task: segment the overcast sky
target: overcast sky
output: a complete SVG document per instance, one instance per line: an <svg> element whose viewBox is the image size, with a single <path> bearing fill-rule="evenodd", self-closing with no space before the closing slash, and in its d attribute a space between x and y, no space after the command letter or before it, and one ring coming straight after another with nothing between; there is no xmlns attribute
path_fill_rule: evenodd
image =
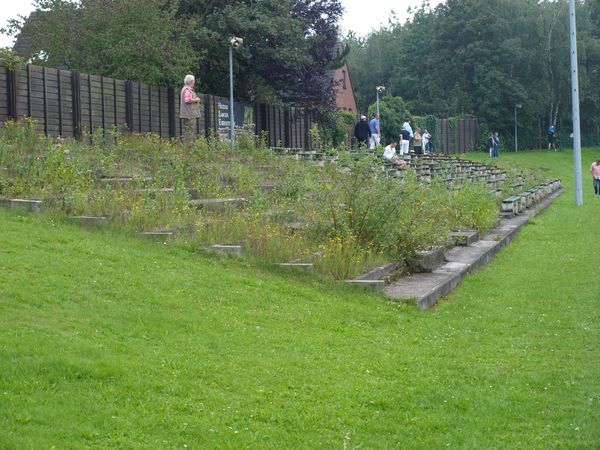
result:
<svg viewBox="0 0 600 450"><path fill-rule="evenodd" d="M393 9L395 13L398 21L402 23L408 18L407 11L409 7L418 7L423 2L420 0L341 0L346 11L341 22L342 30L345 32L351 30L355 32L359 35L365 35L374 29L378 29L382 25L386 25ZM2 0L2 6L0 9L0 28L4 27L10 18L15 18L19 15L23 15L27 16L33 9L32 0ZM0 38L0 47L12 46L14 39L1 33ZM429 0L432 6L439 4L442 0Z"/></svg>

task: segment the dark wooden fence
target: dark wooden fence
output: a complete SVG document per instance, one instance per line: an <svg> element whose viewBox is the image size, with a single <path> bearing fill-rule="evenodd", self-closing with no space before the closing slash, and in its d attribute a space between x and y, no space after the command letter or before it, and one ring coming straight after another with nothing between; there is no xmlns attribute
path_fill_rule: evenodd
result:
<svg viewBox="0 0 600 450"><path fill-rule="evenodd" d="M98 131L106 132L118 128L138 133L156 133L162 137L175 138L182 134L182 126L179 116L179 88L146 85L141 83L31 65L22 66L13 71L0 65L0 121L30 117L36 120L39 130L50 136L74 137L81 139ZM308 109L296 107L281 107L263 104L251 105L235 102L236 125L253 128L258 135L264 135L268 145L297 148L310 148L310 129L314 122L314 116ZM226 134L229 126L229 100L203 93L204 107L196 125L196 134L208 137L211 133Z"/></svg>
<svg viewBox="0 0 600 450"><path fill-rule="evenodd" d="M478 140L478 120L475 118L462 118L460 119L438 119L436 129L436 146L435 151L445 153L463 153L477 150Z"/></svg>

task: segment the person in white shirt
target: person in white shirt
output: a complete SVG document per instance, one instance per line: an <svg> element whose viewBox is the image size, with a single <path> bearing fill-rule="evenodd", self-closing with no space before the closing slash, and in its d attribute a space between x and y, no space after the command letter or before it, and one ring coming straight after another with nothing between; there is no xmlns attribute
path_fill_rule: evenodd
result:
<svg viewBox="0 0 600 450"><path fill-rule="evenodd" d="M396 154L396 142L392 142L384 148L383 158L388 161L392 162L395 166L401 169L405 166L406 162L402 159L398 158Z"/></svg>
<svg viewBox="0 0 600 450"><path fill-rule="evenodd" d="M410 118L407 117L402 127L400 136L401 142L400 155L409 154L409 150L410 140L413 136L413 131L410 125Z"/></svg>
<svg viewBox="0 0 600 450"><path fill-rule="evenodd" d="M407 130L412 138L413 135L413 131L412 128L410 124L410 118L406 116L405 121L402 126L402 130Z"/></svg>
<svg viewBox="0 0 600 450"><path fill-rule="evenodd" d="M430 152L429 143L429 142L431 138L431 134L427 131L429 130L425 129L422 135L422 139L423 149L424 153L427 154Z"/></svg>

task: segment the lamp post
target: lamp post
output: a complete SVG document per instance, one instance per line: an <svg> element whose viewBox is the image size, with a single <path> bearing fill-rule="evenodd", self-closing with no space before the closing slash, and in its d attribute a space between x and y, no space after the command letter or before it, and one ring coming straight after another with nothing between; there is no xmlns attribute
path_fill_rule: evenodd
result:
<svg viewBox="0 0 600 450"><path fill-rule="evenodd" d="M514 138L515 152L519 151L518 150L518 146L517 123L517 109L519 109L523 106L520 104L515 104L514 111Z"/></svg>
<svg viewBox="0 0 600 450"><path fill-rule="evenodd" d="M234 151L235 124L234 111L233 81L233 48L238 48L243 44L243 39L238 37L230 37L229 54L229 67L230 89L230 132L231 150Z"/></svg>
<svg viewBox="0 0 600 450"><path fill-rule="evenodd" d="M376 103L377 107L377 114L379 115L380 112L379 107L379 94L384 92L385 91L385 87L383 86L378 86L376 87L377 99Z"/></svg>
<svg viewBox="0 0 600 450"><path fill-rule="evenodd" d="M569 2L570 30L570 53L571 75L572 110L573 132L573 137L575 188L576 205L581 207L583 203L582 188L581 148L579 105L578 68L576 29L575 2L571 0Z"/></svg>

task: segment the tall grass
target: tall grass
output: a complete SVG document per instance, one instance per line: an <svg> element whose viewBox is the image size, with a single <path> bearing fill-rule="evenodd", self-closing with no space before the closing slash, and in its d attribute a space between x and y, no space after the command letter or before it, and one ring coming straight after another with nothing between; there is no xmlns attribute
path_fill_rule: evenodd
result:
<svg viewBox="0 0 600 450"><path fill-rule="evenodd" d="M384 177L379 158L368 155L354 155L331 149L336 157L322 167L309 161L300 161L275 155L266 148L262 140L248 133L240 132L235 153L226 143L215 138L198 140L190 151L176 141L162 140L154 135L126 135L117 130L104 134L99 131L83 142L46 139L35 131L35 122L6 122L0 129L0 197L49 198L62 205L66 215L107 215L113 223L133 232L164 230L176 232L180 242L196 246L242 243L249 259L273 263L302 259L312 260L322 272L341 279L354 276L386 261L409 258L419 250L444 243L450 229L469 227L483 230L493 225L497 211L496 200L481 183L469 185L462 191L450 191L439 179L429 185L419 182L411 171L401 180ZM243 197L247 201L242 209L195 207L188 205L191 196L203 198ZM131 177L126 181L109 183L104 178Z"/></svg>

